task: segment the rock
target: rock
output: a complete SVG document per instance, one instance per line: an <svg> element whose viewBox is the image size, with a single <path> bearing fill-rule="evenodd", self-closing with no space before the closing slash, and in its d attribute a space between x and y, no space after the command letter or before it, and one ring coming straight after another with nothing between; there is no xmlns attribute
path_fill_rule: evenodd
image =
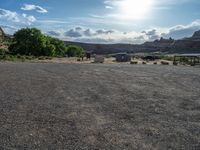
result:
<svg viewBox="0 0 200 150"><path fill-rule="evenodd" d="M192 38L199 38L200 40L200 30L198 31L197 31L193 34Z"/></svg>

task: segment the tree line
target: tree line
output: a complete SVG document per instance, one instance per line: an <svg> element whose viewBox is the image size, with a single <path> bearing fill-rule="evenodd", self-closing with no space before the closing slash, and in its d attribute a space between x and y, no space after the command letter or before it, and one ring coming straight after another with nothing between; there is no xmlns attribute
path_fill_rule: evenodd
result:
<svg viewBox="0 0 200 150"><path fill-rule="evenodd" d="M13 39L9 47L9 52L14 55L24 55L43 56L54 56L52 57L60 56L62 57L66 55L69 57L79 57L83 56L84 52L83 48L79 47L80 46L72 45L66 46L64 42L60 40L59 39L44 35L39 29L33 28L24 28L19 30L13 35Z"/></svg>

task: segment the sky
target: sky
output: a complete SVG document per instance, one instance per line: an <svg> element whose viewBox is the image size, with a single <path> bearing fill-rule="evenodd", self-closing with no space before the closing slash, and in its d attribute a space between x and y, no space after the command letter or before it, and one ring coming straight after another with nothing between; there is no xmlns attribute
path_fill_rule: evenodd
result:
<svg viewBox="0 0 200 150"><path fill-rule="evenodd" d="M161 37L178 39L191 36L195 31L200 30L200 0L0 0L0 26L4 29L7 34L13 34L18 30L22 28L28 27L30 28L35 27L41 30L44 34L52 36L63 40L90 43L120 43L139 44L148 41L152 41L161 38Z"/></svg>

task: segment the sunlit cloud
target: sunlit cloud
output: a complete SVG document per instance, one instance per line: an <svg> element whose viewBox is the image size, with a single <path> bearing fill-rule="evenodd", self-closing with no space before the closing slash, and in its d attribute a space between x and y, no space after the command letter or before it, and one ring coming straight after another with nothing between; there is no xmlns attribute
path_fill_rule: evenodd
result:
<svg viewBox="0 0 200 150"><path fill-rule="evenodd" d="M108 1L104 1L105 7L111 9L112 9L110 13L107 16L124 20L127 20L144 19L146 15L150 12L153 6L154 2L154 0L106 0Z"/></svg>

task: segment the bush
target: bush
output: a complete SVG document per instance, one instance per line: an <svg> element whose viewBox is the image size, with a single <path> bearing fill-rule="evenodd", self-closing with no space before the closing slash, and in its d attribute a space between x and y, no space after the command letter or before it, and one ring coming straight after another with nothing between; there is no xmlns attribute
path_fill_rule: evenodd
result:
<svg viewBox="0 0 200 150"><path fill-rule="evenodd" d="M0 55L5 55L6 54L6 50L4 49L0 49Z"/></svg>
<svg viewBox="0 0 200 150"><path fill-rule="evenodd" d="M49 44L53 45L55 48L54 55L59 56L64 56L67 48L66 47L63 41L60 40L55 38L49 37L47 37L49 41Z"/></svg>
<svg viewBox="0 0 200 150"><path fill-rule="evenodd" d="M173 56L169 56L163 55L165 56L161 56L160 59L166 60L169 61L173 61L174 59L174 57Z"/></svg>
<svg viewBox="0 0 200 150"><path fill-rule="evenodd" d="M80 47L75 45L71 45L67 47L66 53L68 56L69 57L82 57L84 55L84 51L83 48Z"/></svg>

